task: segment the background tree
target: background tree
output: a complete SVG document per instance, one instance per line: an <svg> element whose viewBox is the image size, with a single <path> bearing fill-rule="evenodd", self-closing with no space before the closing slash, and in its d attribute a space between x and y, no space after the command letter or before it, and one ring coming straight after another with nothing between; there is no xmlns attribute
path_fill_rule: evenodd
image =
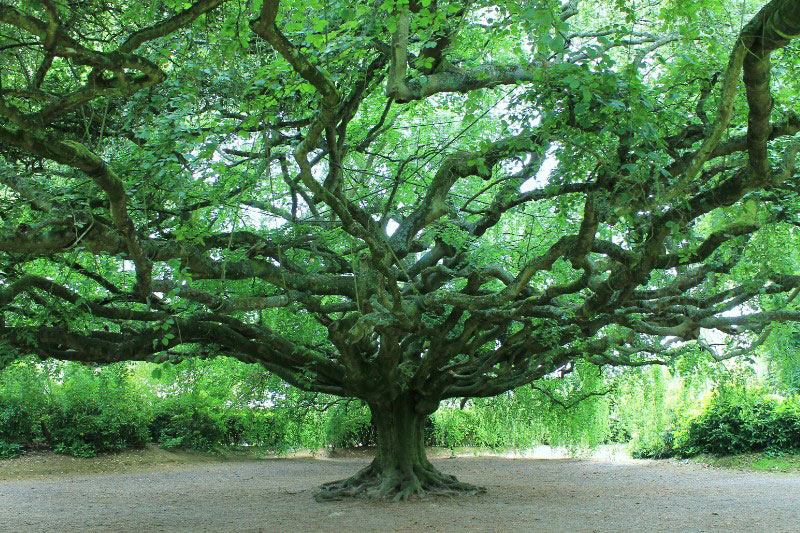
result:
<svg viewBox="0 0 800 533"><path fill-rule="evenodd" d="M436 470L425 458L422 424L443 399L492 396L552 374L569 372L578 359L605 366L663 363L698 344L722 360L765 341L771 322L800 320L792 302L800 286L800 276L764 249L797 250L797 93L795 36L800 35L800 1L702 2L596 5L542 1L227 2L222 0L91 5L71 0L27 0L0 4L1 255L0 332L6 353L105 363L126 360L171 361L224 354L262 366L300 389L361 398L370 406L379 439L374 462L352 478L324 485L320 498L410 496L427 492L481 491ZM725 347L711 346L703 328L729 334Z"/></svg>

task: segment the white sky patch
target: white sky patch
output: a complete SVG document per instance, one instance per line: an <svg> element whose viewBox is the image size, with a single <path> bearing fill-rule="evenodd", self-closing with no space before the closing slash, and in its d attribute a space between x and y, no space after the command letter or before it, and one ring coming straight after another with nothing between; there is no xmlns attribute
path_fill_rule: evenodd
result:
<svg viewBox="0 0 800 533"><path fill-rule="evenodd" d="M397 222L393 219L389 219L386 226L386 232L388 236L392 236L399 226L399 223Z"/></svg>
<svg viewBox="0 0 800 533"><path fill-rule="evenodd" d="M263 227L273 230L279 228L288 222L284 219L274 215L266 213L256 208L248 206L241 206L240 218L243 221L246 228L256 227L254 228Z"/></svg>
<svg viewBox="0 0 800 533"><path fill-rule="evenodd" d="M737 340L737 336L733 336L716 329L712 329L700 328L700 336L703 340L717 356L723 356L725 353L725 348L728 347ZM722 312L719 316L726 317L738 317L758 312L758 310L747 304L744 304ZM746 343L746 339L741 339ZM755 352L751 355L755 356Z"/></svg>
<svg viewBox="0 0 800 533"><path fill-rule="evenodd" d="M552 172L558 164L558 160L553 154L555 149L551 148L548 152L544 161L535 176L527 180L521 185L520 190L522 193L535 189L544 187L548 182Z"/></svg>

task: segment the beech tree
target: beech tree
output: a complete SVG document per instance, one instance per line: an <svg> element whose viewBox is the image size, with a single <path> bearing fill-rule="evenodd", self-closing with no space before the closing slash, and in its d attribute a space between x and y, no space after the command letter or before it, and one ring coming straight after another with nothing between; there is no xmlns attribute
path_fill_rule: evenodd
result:
<svg viewBox="0 0 800 533"><path fill-rule="evenodd" d="M352 478L325 484L317 497L406 498L421 494L483 491L436 470L424 456L423 423L443 400L495 395L570 370L577 359L600 365L666 364L685 350L703 349L718 360L746 353L765 340L772 322L800 320L793 300L800 287L796 258L800 183L795 165L799 142L797 37L800 33L800 1L556 2L552 0L223 0L128 2L117 0L5 0L0 6L0 335L4 360L25 355L98 363L139 360L160 362L224 354L261 366L300 389L360 398L370 406L379 439L375 460ZM706 329L722 332L726 342L710 342Z"/></svg>

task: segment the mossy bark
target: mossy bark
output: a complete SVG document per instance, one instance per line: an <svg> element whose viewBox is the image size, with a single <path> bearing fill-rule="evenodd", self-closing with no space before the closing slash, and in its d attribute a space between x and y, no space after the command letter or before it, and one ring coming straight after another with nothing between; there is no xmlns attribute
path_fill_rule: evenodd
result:
<svg viewBox="0 0 800 533"><path fill-rule="evenodd" d="M454 476L441 473L427 459L424 444L424 427L428 413L420 413L415 408L415 403L410 396L404 395L389 402L370 403L374 423L377 433L377 447L375 457L369 465L352 477L324 484L316 496L317 501L337 500L347 497L370 499L393 499L397 501L429 495L481 494L485 492L484 488L458 481Z"/></svg>

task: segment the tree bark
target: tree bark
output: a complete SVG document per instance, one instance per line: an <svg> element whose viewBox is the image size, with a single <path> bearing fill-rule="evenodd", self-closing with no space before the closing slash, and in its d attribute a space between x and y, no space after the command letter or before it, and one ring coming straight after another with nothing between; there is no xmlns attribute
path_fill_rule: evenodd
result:
<svg viewBox="0 0 800 533"><path fill-rule="evenodd" d="M427 460L424 444L424 429L427 416L432 413L418 411L412 394L404 394L390 401L369 403L377 435L377 447L375 457L371 464L352 477L324 484L316 497L317 501L337 500L347 497L370 499L385 499L392 498L396 501L439 494L478 494L486 492L484 488L460 482L453 476L441 473Z"/></svg>

